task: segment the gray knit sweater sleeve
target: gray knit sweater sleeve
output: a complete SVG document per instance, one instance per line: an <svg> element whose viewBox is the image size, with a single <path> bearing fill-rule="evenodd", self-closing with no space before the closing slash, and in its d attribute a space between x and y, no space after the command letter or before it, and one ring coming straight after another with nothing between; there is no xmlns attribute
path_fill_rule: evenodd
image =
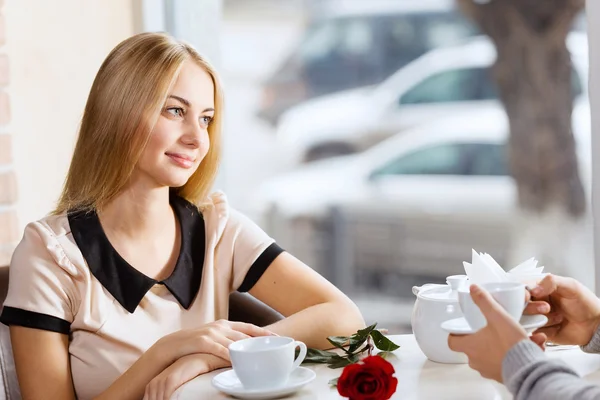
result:
<svg viewBox="0 0 600 400"><path fill-rule="evenodd" d="M503 381L516 400L600 400L600 386L589 383L580 378L577 373L560 360L549 359L536 344L529 340L523 340L513 347L504 358L502 368Z"/></svg>
<svg viewBox="0 0 600 400"><path fill-rule="evenodd" d="M581 346L581 348L584 352L591 353L600 353L600 327L599 327L588 344L584 346Z"/></svg>

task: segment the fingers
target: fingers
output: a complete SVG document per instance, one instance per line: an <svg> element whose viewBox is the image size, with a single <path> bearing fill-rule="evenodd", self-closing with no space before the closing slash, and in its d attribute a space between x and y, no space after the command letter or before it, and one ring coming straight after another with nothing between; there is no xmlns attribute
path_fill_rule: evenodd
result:
<svg viewBox="0 0 600 400"><path fill-rule="evenodd" d="M162 387L162 381L156 377L146 386L144 395L143 400L162 400L164 391Z"/></svg>
<svg viewBox="0 0 600 400"><path fill-rule="evenodd" d="M215 360L211 361L216 365L224 365L223 360L208 354L196 354L183 357L178 360L150 381L146 388L144 400L167 400L172 399L173 394L181 386L197 376L210 371L209 360Z"/></svg>
<svg viewBox="0 0 600 400"><path fill-rule="evenodd" d="M487 320L488 324L498 321L506 321L507 319L512 321L512 318L507 313L493 298L491 294L476 285L471 285L470 292L474 302L479 308Z"/></svg>
<svg viewBox="0 0 600 400"><path fill-rule="evenodd" d="M535 343L543 350L545 350L545 343L547 339L547 335L541 332L537 333L537 332L533 334L532 335L530 339Z"/></svg>
<svg viewBox="0 0 600 400"><path fill-rule="evenodd" d="M197 353L207 353L212 354L227 361L230 361L228 346L232 341L223 336L215 335L207 336L209 335L199 335L197 338L198 342L197 349Z"/></svg>
<svg viewBox="0 0 600 400"><path fill-rule="evenodd" d="M553 326L562 324L564 320L564 318L562 314L558 313L551 313L547 315L548 321L545 325L545 327Z"/></svg>
<svg viewBox="0 0 600 400"><path fill-rule="evenodd" d="M552 294L556 294L562 297L569 298L577 297L581 295L581 288L579 283L573 278L562 277L550 274L549 274L534 288L530 291L532 295L537 298L551 295Z"/></svg>
<svg viewBox="0 0 600 400"><path fill-rule="evenodd" d="M550 304L544 301L532 301L527 304L527 305L524 311L525 316L526 315L547 314L551 311L551 307Z"/></svg>
<svg viewBox="0 0 600 400"><path fill-rule="evenodd" d="M231 363L224 360L218 357L208 354L203 354L209 372L214 370L231 366Z"/></svg>
<svg viewBox="0 0 600 400"><path fill-rule="evenodd" d="M228 322L230 328L237 331L245 334L252 337L263 336L277 336L274 333L264 328L259 327L255 325L241 322Z"/></svg>
<svg viewBox="0 0 600 400"><path fill-rule="evenodd" d="M192 330L185 334L189 345L181 351L179 357L191 354L204 353L211 354L229 363L230 359L228 347L231 343L252 337L259 336L271 336L276 335L268 330L254 325L240 322L232 322L224 320L219 320L196 330Z"/></svg>
<svg viewBox="0 0 600 400"><path fill-rule="evenodd" d="M464 352L463 350L470 335L458 335L450 334L448 337L448 345L451 350L459 352Z"/></svg>
<svg viewBox="0 0 600 400"><path fill-rule="evenodd" d="M554 326L538 328L534 333L537 334L542 334L546 335L546 340L550 340L554 342L556 337L560 331L561 327L560 325L556 325Z"/></svg>
<svg viewBox="0 0 600 400"><path fill-rule="evenodd" d="M227 329L227 330L223 332L224 336L232 342L233 342L245 339L252 337L251 336L233 329Z"/></svg>

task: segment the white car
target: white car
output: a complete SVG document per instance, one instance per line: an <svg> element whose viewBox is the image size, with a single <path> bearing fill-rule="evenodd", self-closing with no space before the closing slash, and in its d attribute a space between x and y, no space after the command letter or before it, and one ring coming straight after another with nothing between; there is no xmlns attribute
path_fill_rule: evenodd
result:
<svg viewBox="0 0 600 400"><path fill-rule="evenodd" d="M343 230L348 233L362 224L361 241L354 246L363 248L355 254L372 254L361 261L362 265L373 263L382 268L386 265L402 265L405 271L440 276L450 275L470 253L471 248L484 249L502 260L508 249L511 220L515 219L516 185L507 170L505 150L508 128L507 116L501 107L491 106L476 113L463 113L411 129L384 141L362 153L318 161L267 182L258 191L258 202L265 218L276 216L277 220L289 225L298 220L310 221L318 230L322 221L330 217L332 208L342 210L347 222L354 225ZM582 179L586 188L590 188L590 114L588 101L578 101L573 112L573 123ZM313 257L294 249L299 239L291 235L284 244L304 257ZM447 265L448 271L440 271L440 265ZM269 225L269 219L263 221L268 228L278 228ZM337 251L329 244L328 252ZM320 264L320 260L310 260L314 264Z"/></svg>
<svg viewBox="0 0 600 400"><path fill-rule="evenodd" d="M498 104L496 89L489 75L489 68L496 59L496 49L486 37L477 37L460 45L434 49L401 69L378 86L355 89L311 100L289 110L282 116L277 132L277 140L289 166L337 155L353 153L367 148L392 135L431 120L469 110L474 114L491 104ZM566 44L571 52L574 67L573 82L574 97L587 97L588 46L586 33L570 33Z"/></svg>

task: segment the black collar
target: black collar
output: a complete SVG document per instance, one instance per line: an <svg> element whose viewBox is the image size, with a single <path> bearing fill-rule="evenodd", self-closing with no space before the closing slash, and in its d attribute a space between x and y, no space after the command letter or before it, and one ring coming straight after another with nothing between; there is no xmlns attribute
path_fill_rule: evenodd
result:
<svg viewBox="0 0 600 400"><path fill-rule="evenodd" d="M110 243L103 230L96 212L80 213L68 213L69 224L75 241L82 253L92 273L98 280L125 309L133 313L149 289L157 283L164 284L183 307L188 309L198 292L200 286L205 254L205 228L203 218L197 207L185 200L175 195L171 195L170 203L179 220L181 231L181 249L174 270L170 276L163 281L157 281L141 273L126 262L117 252Z"/></svg>

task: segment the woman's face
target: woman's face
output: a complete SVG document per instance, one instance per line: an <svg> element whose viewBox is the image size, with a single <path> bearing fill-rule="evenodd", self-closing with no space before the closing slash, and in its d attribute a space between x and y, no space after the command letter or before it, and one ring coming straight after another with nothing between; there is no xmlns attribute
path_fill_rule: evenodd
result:
<svg viewBox="0 0 600 400"><path fill-rule="evenodd" d="M185 61L163 108L145 149L136 167L135 177L148 182L153 187L179 187L184 185L196 170L201 162L208 152L210 143L207 129L214 116L214 86L211 76L202 68L192 61Z"/></svg>

